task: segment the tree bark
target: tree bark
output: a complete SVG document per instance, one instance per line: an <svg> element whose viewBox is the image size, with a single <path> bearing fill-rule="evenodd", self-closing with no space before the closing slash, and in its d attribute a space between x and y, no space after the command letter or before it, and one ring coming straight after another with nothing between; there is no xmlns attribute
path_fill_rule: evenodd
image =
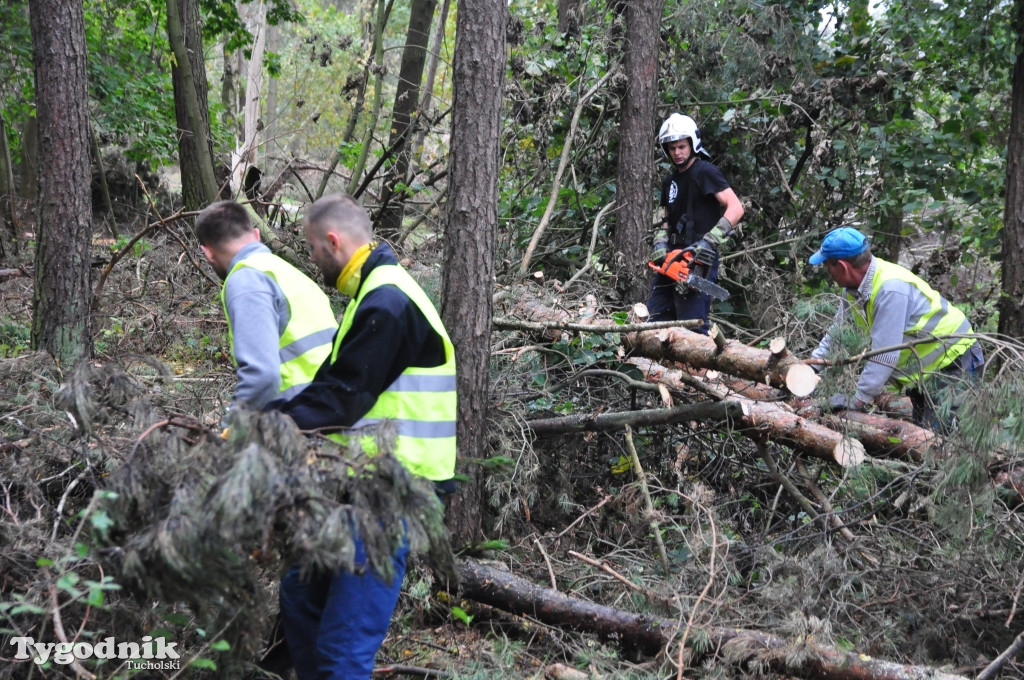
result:
<svg viewBox="0 0 1024 680"><path fill-rule="evenodd" d="M172 68L176 118L179 131L178 147L184 205L187 211L197 211L217 200L219 190L214 169L212 143L210 133L206 75L198 6L195 0L167 0L167 25L168 37L175 59Z"/></svg>
<svg viewBox="0 0 1024 680"><path fill-rule="evenodd" d="M376 225L382 238L393 238L400 233L404 216L406 192L399 189L399 185L407 183L410 164L410 147L409 140L414 115L418 115L421 83L425 66L430 29L438 0L412 0L405 48L403 52L398 84L396 90L388 148L393 150L394 165L386 177L381 198L381 210Z"/></svg>
<svg viewBox="0 0 1024 680"><path fill-rule="evenodd" d="M447 208L447 228L444 241L444 275L442 283L442 316L456 348L458 360L458 416L457 432L460 458L481 458L486 452L486 423L489 395L489 367L495 244L498 222L498 180L500 164L501 103L504 83L507 6L504 0L459 0L454 61L453 111ZM482 484L476 467L467 470L471 478L449 508L449 524L455 544L475 541L481 534Z"/></svg>
<svg viewBox="0 0 1024 680"><path fill-rule="evenodd" d="M665 0L630 0L626 8L625 67L626 92L622 99L617 176L616 214L614 239L615 269L619 274L618 288L625 302L645 301L650 275L646 267L651 231L652 200L654 181L653 143L660 34L659 25Z"/></svg>
<svg viewBox="0 0 1024 680"><path fill-rule="evenodd" d="M541 587L507 572L468 560L457 562L461 596L519 615L529 616L547 624L595 634L606 640L613 640L628 654L654 655L676 638L680 624L677 620L632 613L567 596L559 592ZM700 657L706 649L722 651L730 664L743 668L750 662L764 664L777 674L821 680L967 680L962 676L949 674L932 668L899 664L876 659L854 652L846 653L819 646L807 640L792 642L767 633L733 628L702 628L703 635L689 635L689 647Z"/></svg>
<svg viewBox="0 0 1024 680"><path fill-rule="evenodd" d="M1002 264L999 324L999 333L1014 337L1024 336L1024 168L1024 0L1016 0L1014 7L1014 24L1012 34L1017 36L1012 82L1010 131L1008 139L1004 223L1002 234Z"/></svg>
<svg viewBox="0 0 1024 680"><path fill-rule="evenodd" d="M69 367L76 361L92 355L90 250L92 237L90 175L87 61L83 5L81 1L31 0L30 19L35 70L36 108L39 138L39 200L31 342L33 349L45 349L57 363Z"/></svg>

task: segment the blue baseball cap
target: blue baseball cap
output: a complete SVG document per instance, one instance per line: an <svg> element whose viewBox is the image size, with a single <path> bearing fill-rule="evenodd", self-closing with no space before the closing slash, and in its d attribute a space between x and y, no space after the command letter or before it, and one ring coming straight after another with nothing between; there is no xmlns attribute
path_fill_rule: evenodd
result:
<svg viewBox="0 0 1024 680"><path fill-rule="evenodd" d="M823 240L821 247L809 259L810 265L819 265L831 258L841 259L853 257L862 253L868 249L869 245L868 238L860 231L852 227L840 227L828 233Z"/></svg>

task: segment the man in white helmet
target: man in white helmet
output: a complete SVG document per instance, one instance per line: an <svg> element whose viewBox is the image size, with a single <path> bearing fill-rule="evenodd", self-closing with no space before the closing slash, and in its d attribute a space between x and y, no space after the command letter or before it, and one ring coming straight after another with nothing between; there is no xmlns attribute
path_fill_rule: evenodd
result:
<svg viewBox="0 0 1024 680"><path fill-rule="evenodd" d="M710 156L702 144L700 131L693 119L675 112L662 123L658 138L664 156L675 168L663 181L661 193L662 222L655 236L652 259L657 265L662 262L669 251L680 249L693 249L696 261L710 263L703 277L712 282L717 281L719 250L739 234L737 226L745 211L741 202L719 169L708 160ZM705 323L698 331L707 334L711 297L694 291L684 294L678 291L674 281L664 275L655 273L647 303L651 321L700 319Z"/></svg>

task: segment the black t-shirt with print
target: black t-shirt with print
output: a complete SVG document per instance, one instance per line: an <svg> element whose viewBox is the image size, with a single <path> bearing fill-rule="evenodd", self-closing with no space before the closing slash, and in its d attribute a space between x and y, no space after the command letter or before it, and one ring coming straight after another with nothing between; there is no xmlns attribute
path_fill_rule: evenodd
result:
<svg viewBox="0 0 1024 680"><path fill-rule="evenodd" d="M667 208L669 234L676 228L684 240L678 245L687 246L700 239L715 226L724 213L724 208L715 197L716 194L730 187L720 170L712 163L699 158L683 173L675 171L666 177L662 184L661 197L661 205ZM682 218L690 206L694 214L688 217L692 224L692 237L687 240L686 221L680 223Z"/></svg>

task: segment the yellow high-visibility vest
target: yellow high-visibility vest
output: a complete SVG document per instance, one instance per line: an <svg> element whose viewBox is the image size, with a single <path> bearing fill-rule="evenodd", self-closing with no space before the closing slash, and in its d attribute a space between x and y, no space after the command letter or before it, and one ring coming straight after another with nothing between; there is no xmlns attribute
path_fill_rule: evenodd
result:
<svg viewBox="0 0 1024 680"><path fill-rule="evenodd" d="M975 340L971 338L947 337L972 333L971 324L962 312L945 299L926 282L902 266L876 258L876 265L870 296L867 303L865 313L860 313L860 306L855 303L853 296L847 292L857 325L869 333L873 322L875 301L882 286L886 281L899 280L910 283L929 300L931 308L917 320L912 327L904 331L903 342L908 343L933 338L931 342L921 342L900 351L892 379L902 386L918 382L927 374L937 372L949 365L968 350Z"/></svg>
<svg viewBox="0 0 1024 680"><path fill-rule="evenodd" d="M395 457L412 473L433 481L449 480L454 476L456 453L456 369L454 348L437 312L424 291L404 269L397 265L382 265L373 269L363 282L359 292L346 309L331 354L331 362L336 361L340 346L351 327L360 303L370 291L385 285L394 285L410 298L444 342L445 363L432 368L408 367L388 386L368 412L351 427L356 430L377 425L386 420L390 420L395 432ZM370 434L359 437L363 450L371 455L377 452L376 439ZM341 443L348 443L349 435L336 434L328 436Z"/></svg>
<svg viewBox="0 0 1024 680"><path fill-rule="evenodd" d="M268 252L257 252L237 263L228 274L228 278L235 272L244 267L253 268L266 274L276 281L289 305L290 317L283 334L279 337L280 379L279 398L289 399L309 384L330 352L332 340L337 331L336 320L328 298L318 284L284 260ZM226 279L221 291L221 300L228 323L229 340L232 351L232 360L238 365L234 353L234 338L225 298Z"/></svg>

